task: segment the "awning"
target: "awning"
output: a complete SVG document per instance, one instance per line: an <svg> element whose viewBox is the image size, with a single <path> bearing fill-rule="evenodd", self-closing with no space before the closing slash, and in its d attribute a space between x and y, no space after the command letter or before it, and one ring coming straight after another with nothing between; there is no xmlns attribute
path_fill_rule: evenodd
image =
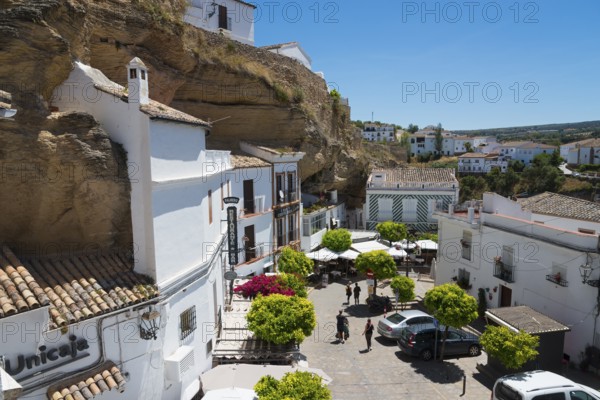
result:
<svg viewBox="0 0 600 400"><path fill-rule="evenodd" d="M298 371L309 372L321 377L324 384L329 384L332 380L323 370L301 366L279 365L231 364L219 365L201 375L203 391L208 392L231 387L246 389L253 389L254 385L264 376L269 375L279 380L287 373Z"/></svg>
<svg viewBox="0 0 600 400"><path fill-rule="evenodd" d="M339 258L344 259L350 260L354 260L358 257L359 253L358 252L351 249L346 250L346 251L339 253Z"/></svg>
<svg viewBox="0 0 600 400"><path fill-rule="evenodd" d="M404 240L397 242L393 242L392 245L395 246L400 246L400 247L405 250L412 249L417 246L416 245L415 243L407 241L405 238Z"/></svg>
<svg viewBox="0 0 600 400"><path fill-rule="evenodd" d="M420 241L416 241L416 243L421 249L422 250L438 250L438 243L435 242L431 240L418 240Z"/></svg>
<svg viewBox="0 0 600 400"><path fill-rule="evenodd" d="M388 250L389 247L377 241L366 241L368 242L352 243L351 248L359 252L359 253L363 253L372 251L377 250Z"/></svg>
<svg viewBox="0 0 600 400"><path fill-rule="evenodd" d="M332 260L336 260L339 258L339 254L330 250L330 249L326 248L322 248L322 249L309 253L306 254L307 257L311 259L323 262L331 261Z"/></svg>
<svg viewBox="0 0 600 400"><path fill-rule="evenodd" d="M208 391L201 399L206 400L257 400L258 398L253 390L247 389L243 389L236 387L232 387L228 388Z"/></svg>
<svg viewBox="0 0 600 400"><path fill-rule="evenodd" d="M402 248L393 246L387 250L390 255L395 258L402 258L407 256L407 252L404 250Z"/></svg>

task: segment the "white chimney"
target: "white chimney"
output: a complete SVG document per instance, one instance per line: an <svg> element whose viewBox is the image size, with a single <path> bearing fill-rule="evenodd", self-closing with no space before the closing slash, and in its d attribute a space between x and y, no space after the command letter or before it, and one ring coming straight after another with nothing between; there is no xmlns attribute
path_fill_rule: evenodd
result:
<svg viewBox="0 0 600 400"><path fill-rule="evenodd" d="M328 192L329 194L329 199L331 203L336 204L337 204L338 198L337 194L337 190L332 190Z"/></svg>
<svg viewBox="0 0 600 400"><path fill-rule="evenodd" d="M147 68L143 62L137 56L131 60L127 66L128 88L128 93L129 103L136 103L140 105L149 104L148 75Z"/></svg>
<svg viewBox="0 0 600 400"><path fill-rule="evenodd" d="M468 222L471 224L475 223L474 222L474 214L475 210L474 207L468 207Z"/></svg>

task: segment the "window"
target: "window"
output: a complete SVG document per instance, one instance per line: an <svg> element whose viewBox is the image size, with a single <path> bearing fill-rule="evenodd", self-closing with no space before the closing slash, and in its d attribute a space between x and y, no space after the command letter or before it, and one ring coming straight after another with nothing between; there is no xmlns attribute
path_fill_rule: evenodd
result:
<svg viewBox="0 0 600 400"><path fill-rule="evenodd" d="M575 391L570 391L570 394L571 400L596 400L596 398L591 396L586 393L582 391L577 390Z"/></svg>
<svg viewBox="0 0 600 400"><path fill-rule="evenodd" d="M180 339L182 340L189 336L196 328L196 313L194 305L180 314Z"/></svg>
<svg viewBox="0 0 600 400"><path fill-rule="evenodd" d="M295 172L291 172L287 174L287 202L291 202L296 200L296 176Z"/></svg>
<svg viewBox="0 0 600 400"><path fill-rule="evenodd" d="M318 232L325 228L325 217L326 217L325 213L322 213L318 215L313 217L312 216L311 223L310 234L306 236L309 236Z"/></svg>
<svg viewBox="0 0 600 400"><path fill-rule="evenodd" d="M461 241L462 249L462 258L471 261L472 259L471 249L472 245L472 233L468 231L463 231L463 237Z"/></svg>
<svg viewBox="0 0 600 400"><path fill-rule="evenodd" d="M142 70L140 71L141 73L141 79L144 80L146 79L146 71Z"/></svg>
<svg viewBox="0 0 600 400"><path fill-rule="evenodd" d="M565 400L566 398L564 392L559 392L561 393L555 393L545 394L533 397L532 400Z"/></svg>
<svg viewBox="0 0 600 400"><path fill-rule="evenodd" d="M224 208L224 201L223 203L224 197L224 185L222 182L220 187L221 201L221 210L225 209Z"/></svg>
<svg viewBox="0 0 600 400"><path fill-rule="evenodd" d="M222 29L228 29L228 24L227 7L220 5L218 7L218 27Z"/></svg>
<svg viewBox="0 0 600 400"><path fill-rule="evenodd" d="M293 214L288 216L288 244L297 240L296 227L296 223L295 219L297 214Z"/></svg>
<svg viewBox="0 0 600 400"><path fill-rule="evenodd" d="M279 173L277 174L276 175L276 193L277 203L281 203L283 202L285 197L284 190L284 174Z"/></svg>
<svg viewBox="0 0 600 400"><path fill-rule="evenodd" d="M208 192L208 210L209 224L212 224L213 217L212 212L212 192L210 189Z"/></svg>
<svg viewBox="0 0 600 400"><path fill-rule="evenodd" d="M307 237L311 236L310 225L311 218L306 217L304 219L303 217L302 224L303 236Z"/></svg>
<svg viewBox="0 0 600 400"><path fill-rule="evenodd" d="M231 189L230 180L227 180L227 196L229 197L231 194Z"/></svg>
<svg viewBox="0 0 600 400"><path fill-rule="evenodd" d="M402 221L405 222L413 222L417 221L417 209L418 199L403 199L402 202L402 210L403 214Z"/></svg>
<svg viewBox="0 0 600 400"><path fill-rule="evenodd" d="M137 77L137 70L133 68L129 70L130 74L129 75L130 79L136 79Z"/></svg>
<svg viewBox="0 0 600 400"><path fill-rule="evenodd" d="M503 246L502 249L502 254L501 259L503 264L510 267L514 266L514 251L513 247L509 246Z"/></svg>
<svg viewBox="0 0 600 400"><path fill-rule="evenodd" d="M278 218L276 221L277 233L276 231L277 239L277 246L280 247L286 245L285 241L284 224L284 218Z"/></svg>
<svg viewBox="0 0 600 400"><path fill-rule="evenodd" d="M378 215L377 221L388 221L393 220L393 215L392 210L393 200L390 198L379 198L378 201L378 212L377 217Z"/></svg>

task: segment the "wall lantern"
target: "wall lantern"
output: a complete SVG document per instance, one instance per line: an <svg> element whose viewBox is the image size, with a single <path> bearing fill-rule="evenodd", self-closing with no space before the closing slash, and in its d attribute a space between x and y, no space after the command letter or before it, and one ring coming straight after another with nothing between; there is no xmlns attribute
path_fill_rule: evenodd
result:
<svg viewBox="0 0 600 400"><path fill-rule="evenodd" d="M157 333L159 329L160 325L160 313L156 310L143 313L141 317L140 328L140 335L142 339L146 340L157 339Z"/></svg>
<svg viewBox="0 0 600 400"><path fill-rule="evenodd" d="M590 264L584 264L586 265L581 265L579 268L580 274L582 278L582 283L584 284L588 283L588 279L590 276L593 270Z"/></svg>

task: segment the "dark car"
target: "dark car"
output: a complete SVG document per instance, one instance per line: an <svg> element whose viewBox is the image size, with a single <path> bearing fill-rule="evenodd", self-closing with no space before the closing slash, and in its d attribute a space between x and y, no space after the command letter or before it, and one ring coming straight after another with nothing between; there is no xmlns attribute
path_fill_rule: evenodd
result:
<svg viewBox="0 0 600 400"><path fill-rule="evenodd" d="M405 353L412 356L419 357L426 361L430 360L434 357L436 328L433 324L426 326L421 325L407 328L402 330L398 343L401 350ZM481 346L477 336L455 328L449 328L445 346L444 355L461 355L478 356L481 352ZM437 337L438 341L437 348L437 353L439 357L441 351L442 341L445 327L440 326L437 332Z"/></svg>

